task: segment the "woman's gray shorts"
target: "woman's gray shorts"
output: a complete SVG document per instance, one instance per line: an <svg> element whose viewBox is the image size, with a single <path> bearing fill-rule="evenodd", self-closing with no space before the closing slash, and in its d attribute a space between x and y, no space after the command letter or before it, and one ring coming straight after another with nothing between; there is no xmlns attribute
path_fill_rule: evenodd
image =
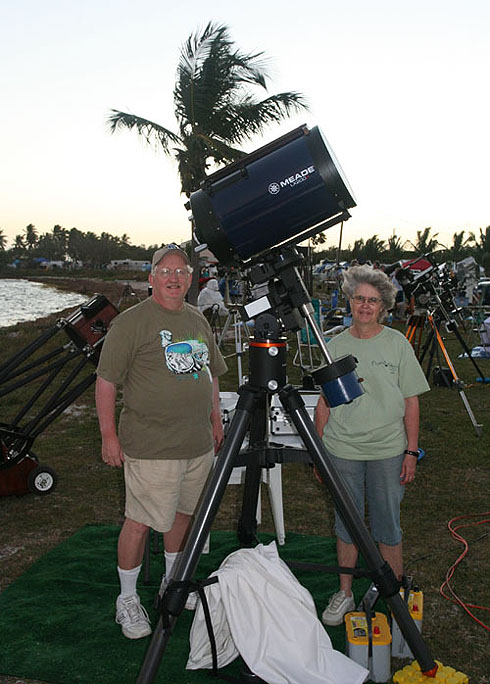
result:
<svg viewBox="0 0 490 684"><path fill-rule="evenodd" d="M402 532L400 524L400 506L404 492L404 487L400 483L400 477L404 454L392 458L360 461L340 458L330 455L333 462L346 484L353 498L360 515L364 518L365 510L365 502L367 502L368 516L371 534L375 541L390 546L394 546L400 543L402 538ZM348 544L353 542L336 508L335 515L335 532L340 539Z"/></svg>

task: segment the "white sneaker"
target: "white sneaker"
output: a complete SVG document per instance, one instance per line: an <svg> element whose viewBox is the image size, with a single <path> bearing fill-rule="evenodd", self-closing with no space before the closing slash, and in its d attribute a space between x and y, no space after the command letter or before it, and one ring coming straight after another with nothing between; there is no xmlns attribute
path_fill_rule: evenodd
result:
<svg viewBox="0 0 490 684"><path fill-rule="evenodd" d="M329 602L322 614L322 621L325 625L332 626L342 625L345 614L354 610L355 610L354 596L346 596L345 591L340 590L331 597Z"/></svg>
<svg viewBox="0 0 490 684"><path fill-rule="evenodd" d="M143 606L141 605L139 596L134 595L127 597L118 596L116 604L116 623L121 625L123 635L130 639L137 639L148 636L152 631L150 626L148 614Z"/></svg>

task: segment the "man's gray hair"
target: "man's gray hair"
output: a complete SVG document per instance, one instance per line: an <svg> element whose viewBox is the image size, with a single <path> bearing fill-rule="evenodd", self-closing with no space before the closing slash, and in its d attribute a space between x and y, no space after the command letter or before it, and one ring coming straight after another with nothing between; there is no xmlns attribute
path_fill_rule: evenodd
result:
<svg viewBox="0 0 490 684"><path fill-rule="evenodd" d="M387 275L379 269L374 269L366 265L349 267L343 274L343 281L342 290L349 298L353 297L357 289L360 285L367 284L373 287L378 291L382 301L379 319L380 323L385 318L388 311L394 307L397 290Z"/></svg>

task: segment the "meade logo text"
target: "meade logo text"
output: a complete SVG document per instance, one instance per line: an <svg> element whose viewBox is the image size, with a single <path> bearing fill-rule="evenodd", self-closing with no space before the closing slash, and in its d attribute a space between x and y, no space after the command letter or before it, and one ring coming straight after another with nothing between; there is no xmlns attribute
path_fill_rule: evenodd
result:
<svg viewBox="0 0 490 684"><path fill-rule="evenodd" d="M315 172L315 167L312 165L290 176L285 178L278 183L274 182L270 184L268 189L271 194L277 194L281 188L292 187L307 180L309 176Z"/></svg>

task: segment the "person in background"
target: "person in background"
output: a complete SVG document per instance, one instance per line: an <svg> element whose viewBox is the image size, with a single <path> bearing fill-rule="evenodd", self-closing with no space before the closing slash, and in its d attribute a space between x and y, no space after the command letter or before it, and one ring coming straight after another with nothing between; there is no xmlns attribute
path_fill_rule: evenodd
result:
<svg viewBox="0 0 490 684"><path fill-rule="evenodd" d="M103 345L97 369L96 404L102 440L102 460L111 467L123 467L126 492L125 518L118 540L118 568L120 592L116 602L116 620L126 638L137 639L152 633L147 614L136 591L149 527L163 533L166 573L169 577L183 547L192 514L213 462L214 455L224 438L219 405L218 377L226 371L226 365L217 347L209 324L197 309L187 304L185 298L191 284L192 272L186 253L172 244L154 252L149 279L153 295L113 318ZM116 397L118 385L123 389L123 406L117 431L116 426Z"/></svg>
<svg viewBox="0 0 490 684"><path fill-rule="evenodd" d="M404 320L406 315L407 306L408 306L404 293L403 288L397 278L397 274L400 269L396 269L391 277L391 281L396 291L394 309L393 313L395 317L399 320Z"/></svg>
<svg viewBox="0 0 490 684"><path fill-rule="evenodd" d="M358 360L357 373L362 380L363 394L348 404L330 408L323 397L319 398L315 418L315 425L336 467L350 491L360 514L364 516L365 500L368 508L370 530L383 558L388 562L399 580L403 577L402 534L400 523L400 505L406 485L414 482L418 455L419 409L418 395L429 390L429 385L409 343L401 333L382 324L387 312L393 307L396 290L385 273L367 266L357 266L346 270L342 288L349 300L352 312L352 326L327 343L333 359L350 353ZM342 624L344 615L355 608L352 586L352 575L340 574L340 590L332 596L322 615L323 623L330 626ZM341 567L353 568L356 564L358 552L337 510L335 516L338 562Z"/></svg>
<svg viewBox="0 0 490 684"><path fill-rule="evenodd" d="M228 315L228 310L224 303L223 297L219 289L219 285L216 278L211 278L206 283L199 293L197 304L200 312L202 313L211 310L221 315Z"/></svg>

